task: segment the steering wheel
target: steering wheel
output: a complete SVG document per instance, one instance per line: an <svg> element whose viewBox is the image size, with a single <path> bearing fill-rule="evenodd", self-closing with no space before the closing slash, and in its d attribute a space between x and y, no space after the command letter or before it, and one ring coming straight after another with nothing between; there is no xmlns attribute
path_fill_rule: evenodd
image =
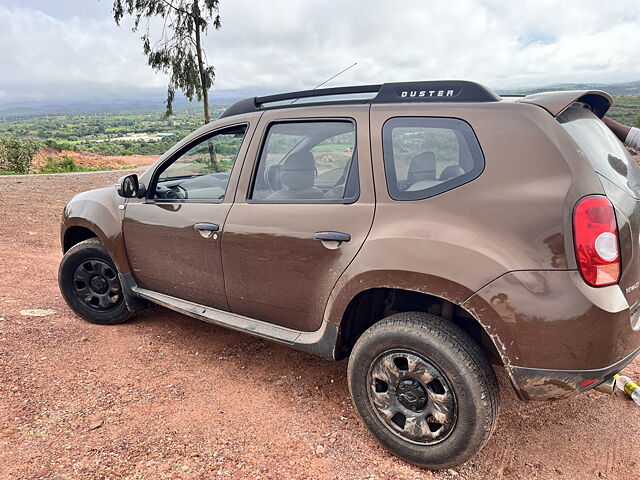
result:
<svg viewBox="0 0 640 480"><path fill-rule="evenodd" d="M173 187L168 189L164 194L164 198L169 199L184 199L188 198L188 191L183 187L179 185L174 185Z"/></svg>
<svg viewBox="0 0 640 480"><path fill-rule="evenodd" d="M280 178L280 173L282 165L278 163L272 164L266 167L263 175L264 177L264 182L269 189L273 192L277 191L282 189L282 184Z"/></svg>

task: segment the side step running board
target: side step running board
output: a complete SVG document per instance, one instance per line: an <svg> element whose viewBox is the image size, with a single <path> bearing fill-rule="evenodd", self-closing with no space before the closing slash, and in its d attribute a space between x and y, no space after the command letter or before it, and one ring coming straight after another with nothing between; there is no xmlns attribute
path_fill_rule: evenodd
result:
<svg viewBox="0 0 640 480"><path fill-rule="evenodd" d="M152 291L136 286L132 286L131 291L135 296L200 320L235 330L255 335L262 338L286 344L305 351L329 358L336 359L335 351L338 334L338 326L324 321L320 329L313 332L298 331L264 322L240 315L187 301L164 294Z"/></svg>

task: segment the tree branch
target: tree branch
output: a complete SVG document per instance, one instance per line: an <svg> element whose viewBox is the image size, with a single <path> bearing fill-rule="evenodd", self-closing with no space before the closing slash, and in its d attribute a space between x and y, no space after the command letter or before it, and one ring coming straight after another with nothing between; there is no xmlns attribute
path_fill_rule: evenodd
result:
<svg viewBox="0 0 640 480"><path fill-rule="evenodd" d="M164 4L177 11L185 14L192 18L195 18L193 14L190 12L183 9L177 7L167 0L161 0Z"/></svg>

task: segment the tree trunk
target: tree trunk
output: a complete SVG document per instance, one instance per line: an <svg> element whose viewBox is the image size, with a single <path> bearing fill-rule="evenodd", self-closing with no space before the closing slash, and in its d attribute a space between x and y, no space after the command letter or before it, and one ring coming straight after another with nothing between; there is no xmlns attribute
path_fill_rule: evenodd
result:
<svg viewBox="0 0 640 480"><path fill-rule="evenodd" d="M208 97L208 89L206 83L206 77L202 51L201 36L201 17L198 0L194 0L193 10L195 29L195 38L199 71L201 83L201 92L203 101L204 115L204 120L205 124L210 123L210 117ZM208 148L210 160L210 166L215 173L220 171L213 142L209 139L208 144Z"/></svg>
<svg viewBox="0 0 640 480"><path fill-rule="evenodd" d="M200 75L202 95L204 107L204 116L205 124L210 122L210 117L208 99L208 91L206 84L205 70L202 52L201 35L201 15L199 7L198 0L194 0L193 10L195 27L195 38L199 73Z"/></svg>

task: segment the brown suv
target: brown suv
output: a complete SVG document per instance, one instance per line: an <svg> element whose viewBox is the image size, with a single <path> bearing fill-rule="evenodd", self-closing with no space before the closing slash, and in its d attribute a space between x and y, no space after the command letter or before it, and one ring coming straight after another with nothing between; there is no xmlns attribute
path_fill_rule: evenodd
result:
<svg viewBox="0 0 640 480"><path fill-rule="evenodd" d="M348 380L353 401L365 424L383 445L404 459L423 467L440 468L462 463L486 443L497 421L499 394L491 361L504 366L519 397L527 401L565 398L607 382L640 352L640 172L626 150L600 120L613 100L599 91L556 92L506 98L470 81L438 81L324 89L246 99L231 106L219 119L202 127L177 144L139 177L128 174L114 187L85 192L72 199L64 210L61 235L64 254L59 273L60 288L71 309L91 322L117 325L151 302L209 322L285 343L332 359L349 357Z"/></svg>

